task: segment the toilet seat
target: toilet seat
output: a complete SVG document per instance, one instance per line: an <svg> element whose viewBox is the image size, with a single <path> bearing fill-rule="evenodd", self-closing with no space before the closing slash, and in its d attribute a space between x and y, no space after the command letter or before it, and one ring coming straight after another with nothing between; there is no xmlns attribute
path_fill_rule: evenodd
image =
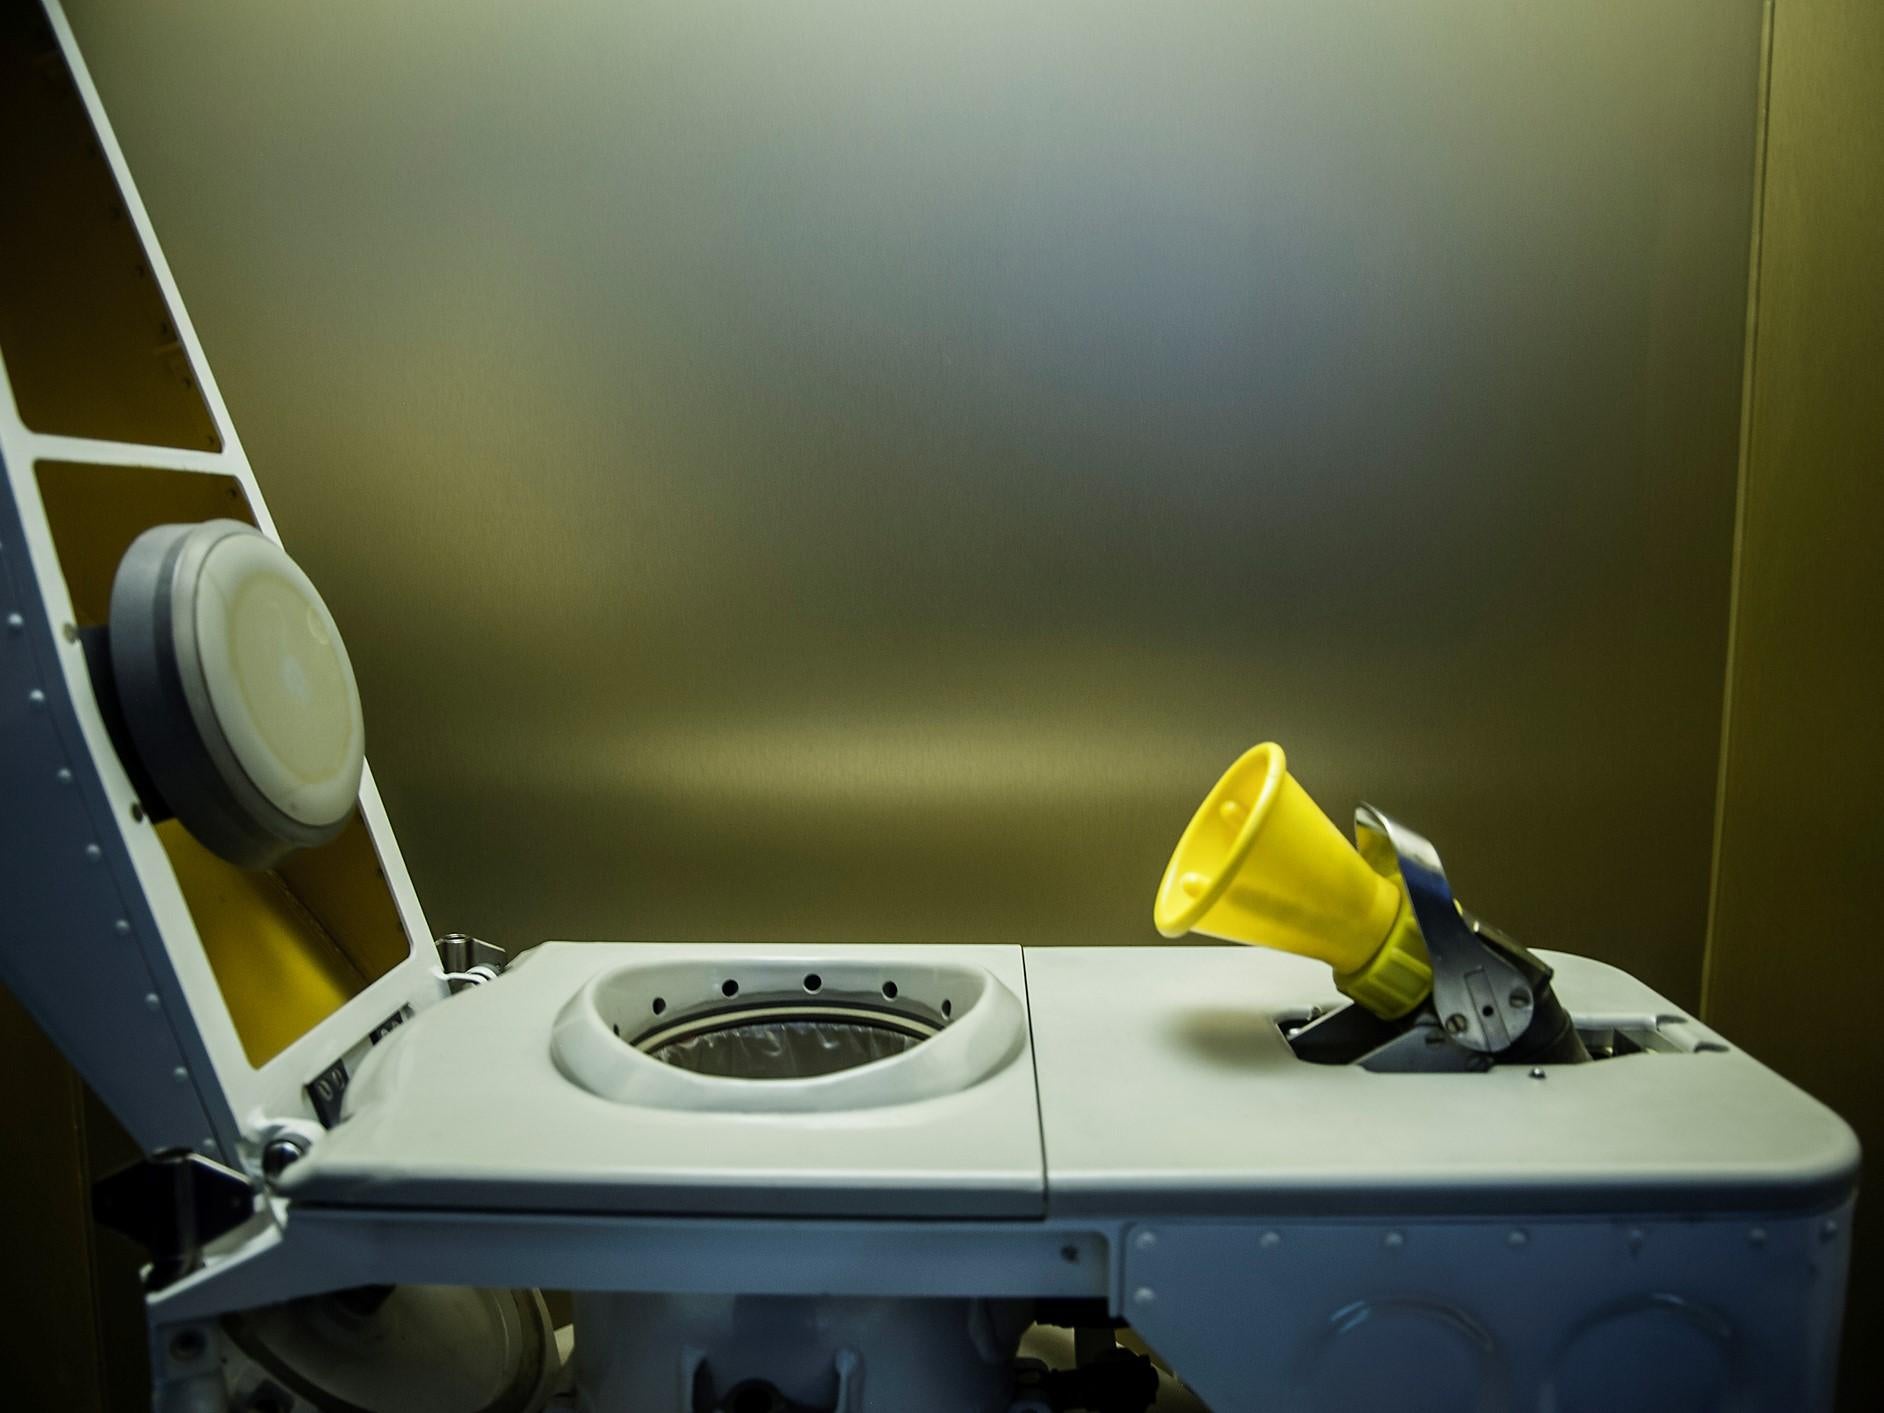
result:
<svg viewBox="0 0 1884 1413"><path fill-rule="evenodd" d="M632 962L597 973L565 1004L555 1021L551 1051L560 1072L592 1094L622 1104L693 1111L768 1113L854 1111L916 1102L968 1089L1010 1061L1021 1047L1026 1018L1016 996L984 967L944 962L913 962L891 952L860 959L769 957L729 965L717 948L709 957L658 962ZM696 1026L734 1027L878 1024L900 1028L916 1038L902 1053L808 1077L733 1076L700 1073L656 1057L654 1039L684 1031L691 1016Z"/></svg>
<svg viewBox="0 0 1884 1413"><path fill-rule="evenodd" d="M499 979L418 1013L384 1036L355 1068L339 1122L279 1179L284 1196L344 1205L600 1212L749 1213L843 1216L1039 1216L1045 1211L1045 1182L1022 950L1012 946L545 943L523 954ZM655 994L682 1012L732 980L762 1010L813 972L839 1001L893 980L908 1017L951 1003L948 1023L901 1055L810 1079L726 1079L667 1065L612 1032L620 1006L635 1002L652 1019Z"/></svg>

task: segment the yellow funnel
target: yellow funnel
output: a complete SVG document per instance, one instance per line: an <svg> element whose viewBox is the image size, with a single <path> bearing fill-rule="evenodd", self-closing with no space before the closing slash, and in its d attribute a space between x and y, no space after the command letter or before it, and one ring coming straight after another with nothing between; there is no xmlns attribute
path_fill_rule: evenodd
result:
<svg viewBox="0 0 1884 1413"><path fill-rule="evenodd" d="M1193 932L1317 957L1334 968L1338 987L1381 1017L1394 1018L1414 1009L1431 989L1431 971L1424 944L1400 883L1371 868L1290 774L1281 746L1267 742L1248 751L1224 774L1190 821L1166 869L1153 910L1158 932L1171 939Z"/></svg>

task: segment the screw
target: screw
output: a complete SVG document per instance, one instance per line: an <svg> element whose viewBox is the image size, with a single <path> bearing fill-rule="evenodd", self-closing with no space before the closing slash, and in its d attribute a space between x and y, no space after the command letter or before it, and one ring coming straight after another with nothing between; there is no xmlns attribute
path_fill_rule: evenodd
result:
<svg viewBox="0 0 1884 1413"><path fill-rule="evenodd" d="M1405 1243L1404 1233L1397 1231L1389 1231L1384 1238L1384 1244L1388 1249L1397 1250L1403 1247Z"/></svg>
<svg viewBox="0 0 1884 1413"><path fill-rule="evenodd" d="M1149 1229L1138 1233L1133 1240L1137 1249L1141 1251L1149 1251L1157 1245L1157 1234Z"/></svg>
<svg viewBox="0 0 1884 1413"><path fill-rule="evenodd" d="M186 1069L182 1067L175 1067L172 1072L172 1078L178 1084L184 1084L188 1082L188 1073Z"/></svg>
<svg viewBox="0 0 1884 1413"><path fill-rule="evenodd" d="M1749 1229L1748 1238L1750 1244L1756 1247L1763 1247L1767 1241L1767 1230L1762 1227L1756 1226Z"/></svg>
<svg viewBox="0 0 1884 1413"><path fill-rule="evenodd" d="M1513 1248L1523 1247L1528 1241L1528 1235L1521 1229L1513 1229L1508 1233L1507 1244Z"/></svg>
<svg viewBox="0 0 1884 1413"><path fill-rule="evenodd" d="M1140 1286L1134 1293L1133 1299L1135 1304L1142 1306L1147 1306L1153 1303L1156 1298L1155 1290L1146 1286Z"/></svg>
<svg viewBox="0 0 1884 1413"><path fill-rule="evenodd" d="M278 1177L282 1171L305 1155L308 1148L303 1141L291 1135L281 1135L269 1141L265 1146L262 1154L264 1174L271 1178Z"/></svg>
<svg viewBox="0 0 1884 1413"><path fill-rule="evenodd" d="M1446 1017L1445 1024L1448 1031L1455 1035L1464 1033L1468 1025L1467 1017L1462 1013L1455 1012Z"/></svg>
<svg viewBox="0 0 1884 1413"><path fill-rule="evenodd" d="M1281 1237L1278 1232L1271 1230L1263 1233L1259 1240L1260 1247L1265 1250L1273 1250L1280 1245Z"/></svg>
<svg viewBox="0 0 1884 1413"><path fill-rule="evenodd" d="M17 634L23 630L24 620L21 614L14 612L7 615L6 624L9 631Z"/></svg>
<svg viewBox="0 0 1884 1413"><path fill-rule="evenodd" d="M1528 1072L1530 1078L1537 1080L1545 1080L1548 1076L1546 1071L1541 1067L1532 1067Z"/></svg>
<svg viewBox="0 0 1884 1413"><path fill-rule="evenodd" d="M156 993L147 993L144 998L144 1003L147 1009L153 1011L159 1010L161 1005L160 999Z"/></svg>
<svg viewBox="0 0 1884 1413"><path fill-rule="evenodd" d="M1512 991L1509 997L1509 1005L1516 1010L1523 1010L1529 1007L1532 999L1528 991L1521 988Z"/></svg>

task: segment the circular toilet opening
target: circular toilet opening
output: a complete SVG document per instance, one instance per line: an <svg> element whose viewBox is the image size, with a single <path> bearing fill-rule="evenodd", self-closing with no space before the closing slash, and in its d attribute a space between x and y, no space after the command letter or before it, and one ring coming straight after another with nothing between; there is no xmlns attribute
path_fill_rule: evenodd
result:
<svg viewBox="0 0 1884 1413"><path fill-rule="evenodd" d="M849 1070L904 1054L937 1033L934 1027L912 1015L824 1005L783 1007L759 1002L749 1006L681 1019L640 1035L630 1042L648 1056L701 1075L754 1080L810 1078Z"/></svg>
<svg viewBox="0 0 1884 1413"><path fill-rule="evenodd" d="M1013 992L986 969L954 960L849 955L717 957L701 952L619 966L597 974L567 1001L554 1026L552 1056L566 1078L612 1102L699 1111L796 1112L866 1109L936 1097L973 1086L1009 1063L1025 1046L1025 1012Z"/></svg>
<svg viewBox="0 0 1884 1413"><path fill-rule="evenodd" d="M902 1055L934 1036L953 1019L953 1001L907 997L894 979L883 979L866 993L859 984L826 986L824 975L813 970L787 986L731 976L686 998L657 995L650 999L640 1028L613 1027L625 1042L653 1059L696 1074L742 1080L805 1079L844 1072Z"/></svg>

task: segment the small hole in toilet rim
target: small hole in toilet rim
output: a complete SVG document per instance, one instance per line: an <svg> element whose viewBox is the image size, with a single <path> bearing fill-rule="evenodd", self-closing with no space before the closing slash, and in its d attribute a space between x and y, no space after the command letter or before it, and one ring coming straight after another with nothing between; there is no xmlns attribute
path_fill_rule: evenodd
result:
<svg viewBox="0 0 1884 1413"><path fill-rule="evenodd" d="M735 997L739 991L739 983L733 979L727 979L722 984L720 989L722 995L728 998Z"/></svg>
<svg viewBox="0 0 1884 1413"><path fill-rule="evenodd" d="M803 979L803 989L810 993L815 993L821 990L823 983L821 975L817 973L809 973Z"/></svg>
<svg viewBox="0 0 1884 1413"><path fill-rule="evenodd" d="M895 1000L899 993L899 989L897 985L894 981L885 981L882 987L882 994L886 999Z"/></svg>
<svg viewBox="0 0 1884 1413"><path fill-rule="evenodd" d="M658 1016L665 1012L667 1004L664 998L658 996L652 999L651 1007L652 1013Z"/></svg>

